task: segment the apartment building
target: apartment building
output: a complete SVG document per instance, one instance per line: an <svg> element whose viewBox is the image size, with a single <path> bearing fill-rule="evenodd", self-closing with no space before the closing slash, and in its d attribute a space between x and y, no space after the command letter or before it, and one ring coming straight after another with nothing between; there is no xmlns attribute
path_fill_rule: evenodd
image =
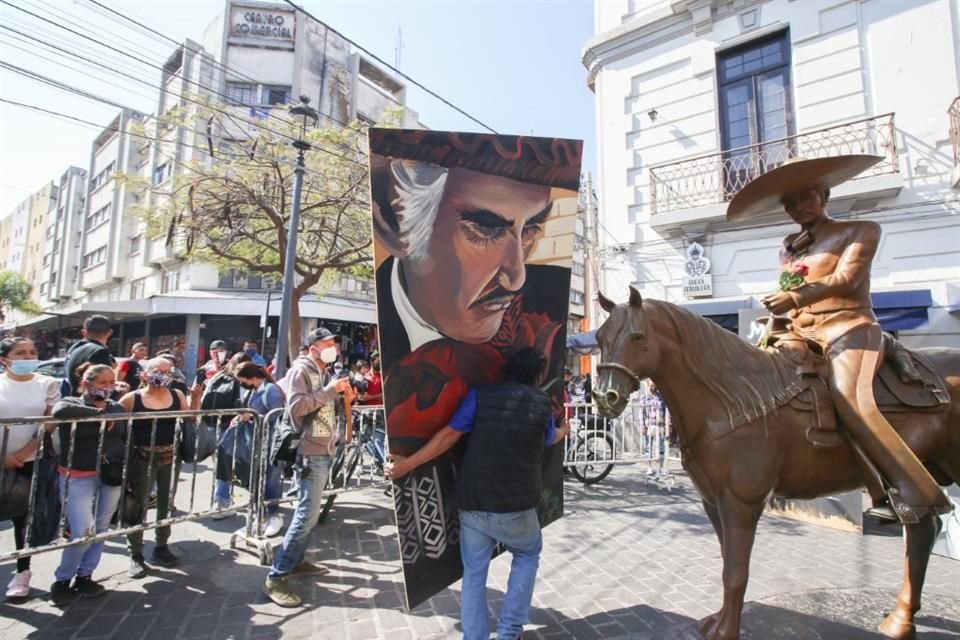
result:
<svg viewBox="0 0 960 640"><path fill-rule="evenodd" d="M22 277L32 288L32 299L39 305L41 301L41 291L45 276L44 269L45 237L48 219L48 213L55 205L57 197L57 186L50 182L20 202L18 206L0 218L0 270L11 271ZM26 319L24 315L11 310L6 315L3 327L11 327Z"/></svg>
<svg viewBox="0 0 960 640"><path fill-rule="evenodd" d="M874 304L882 324L909 345L960 345L960 189L960 47L958 4L948 0L609 0L595 3L596 33L582 51L588 82L596 93L601 224L611 232L601 237L608 259L604 265L604 293L623 300L631 283L646 296L678 302L748 337L752 318L762 313L758 299L776 287L780 240L794 228L781 212L746 227L725 221L726 204L748 181L791 158L866 153L883 156L883 162L833 191L828 209L835 217L876 220L885 233L873 270Z"/></svg>
<svg viewBox="0 0 960 640"><path fill-rule="evenodd" d="M47 222L45 233L45 243L42 262L43 272L39 289L39 305L43 308L54 308L62 301L70 302L78 291L79 269L79 258L83 237L83 225L86 211L87 171L78 167L69 167L57 181L57 197Z"/></svg>
<svg viewBox="0 0 960 640"><path fill-rule="evenodd" d="M153 350L169 347L182 356L186 370L193 370L211 339L225 339L239 349L243 340L268 335L263 351L271 355L278 322L280 279L185 261L182 240L165 229L151 228L142 215L134 215L132 209L151 209L153 196L147 191L136 192L121 176L137 175L162 189L187 161L209 162L206 130L160 124L156 117L123 110L92 144L85 206L76 255L58 269L59 284L67 267L77 271L73 289L63 288L46 300L51 312L68 315L68 326L76 326L85 314L101 312L116 320L114 350L124 353L134 341L148 340ZM201 42L186 40L172 51L160 75L156 114L166 114L172 107L195 110L194 95L220 102L243 118L269 125L269 114L282 115L295 96L308 95L321 115L320 127L341 126L354 120L377 122L387 111L403 108L402 126L419 127L417 114L405 107L406 86L362 55L354 52L349 42L319 23L276 4L227 0L222 14L209 25ZM321 319L359 342L372 346L376 339L370 328L376 321L372 283L345 275L329 285L322 295L309 295L300 302L305 332ZM60 316L40 320L39 329L49 329L64 322ZM67 331L57 341L72 337Z"/></svg>

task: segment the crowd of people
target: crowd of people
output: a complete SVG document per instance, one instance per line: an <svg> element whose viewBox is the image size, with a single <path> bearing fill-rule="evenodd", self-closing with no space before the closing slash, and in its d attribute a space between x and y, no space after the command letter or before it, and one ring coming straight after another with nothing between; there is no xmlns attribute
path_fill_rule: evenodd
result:
<svg viewBox="0 0 960 640"><path fill-rule="evenodd" d="M43 429L35 422L16 422L1 430L4 486L29 486L40 446L38 433L50 438L49 451L56 456L58 500L64 514L64 535L74 540L110 530L111 524L140 525L147 509L155 509L156 522L173 515L182 457L175 448L178 419L168 412L188 410L233 410L225 414L204 416L200 422L221 441L229 429L242 429L254 414L263 417L273 411L269 434L271 443L279 408L289 407L292 421L307 428L303 446L304 468L299 477L297 506L267 583L272 599L288 606L296 600L284 579L292 573L323 572L323 567L303 562L307 533L315 526L335 432L331 427L345 404L377 405L382 403L383 387L378 354L344 367L338 337L323 328L310 333L284 380L273 379L274 364L261 355L256 341L249 340L233 355L222 339L209 343L209 358L192 377L179 368L176 355L167 350L151 354L146 343L134 343L126 357L115 358L108 347L112 332L109 319L98 314L84 319L81 339L67 351L63 380L35 373L41 363L34 342L22 336L0 340L0 419L51 416ZM104 547L103 540L65 546L50 589L50 602L62 607L77 597L102 596L106 589L93 578ZM143 529L127 534L130 578L146 576L151 566L175 567L180 561L169 546L170 525L154 528L155 543L147 561ZM281 489L281 468L268 464L263 490L268 515L263 535L280 536L285 524L278 505ZM214 491L214 520L233 516L234 469L219 464ZM24 598L29 594L32 577L30 555L17 559L16 570L5 591L8 598ZM16 550L40 544L35 536L29 536L25 501L23 512L2 514L13 523ZM107 415L135 413L142 417L132 420L107 420Z"/></svg>

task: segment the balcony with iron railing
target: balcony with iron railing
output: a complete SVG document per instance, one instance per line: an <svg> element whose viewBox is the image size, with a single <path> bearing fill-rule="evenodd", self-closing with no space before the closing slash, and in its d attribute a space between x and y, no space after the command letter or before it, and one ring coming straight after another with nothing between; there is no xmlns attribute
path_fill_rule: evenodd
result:
<svg viewBox="0 0 960 640"><path fill-rule="evenodd" d="M855 178L849 188L844 184L839 195L881 197L895 194L902 187L897 146L897 133L893 112L770 141L654 166L649 169L649 181L651 212L650 224L656 228L679 228L689 224L723 221L727 203L752 180L792 159L826 157L853 154L873 154L882 156L883 160Z"/></svg>
<svg viewBox="0 0 960 640"><path fill-rule="evenodd" d="M953 154L954 167L952 175L952 184L954 188L960 188L960 97L956 97L951 104L947 111L949 119L949 134L952 146Z"/></svg>

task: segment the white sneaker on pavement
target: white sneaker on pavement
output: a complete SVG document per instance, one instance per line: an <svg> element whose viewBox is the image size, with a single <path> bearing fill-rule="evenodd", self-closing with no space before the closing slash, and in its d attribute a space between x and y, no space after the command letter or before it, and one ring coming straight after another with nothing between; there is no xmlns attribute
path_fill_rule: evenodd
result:
<svg viewBox="0 0 960 640"><path fill-rule="evenodd" d="M19 598L28 596L30 591L30 580L32 575L30 569L16 574L8 585L5 596L8 598Z"/></svg>
<svg viewBox="0 0 960 640"><path fill-rule="evenodd" d="M284 526L284 519L282 515L278 514L270 515L267 524L264 530L264 535L267 537L275 537L281 532Z"/></svg>
<svg viewBox="0 0 960 640"><path fill-rule="evenodd" d="M232 506L232 502L222 503L218 502L216 506L216 512L210 517L214 520L221 520L235 516L237 512L226 512L223 510L228 509Z"/></svg>

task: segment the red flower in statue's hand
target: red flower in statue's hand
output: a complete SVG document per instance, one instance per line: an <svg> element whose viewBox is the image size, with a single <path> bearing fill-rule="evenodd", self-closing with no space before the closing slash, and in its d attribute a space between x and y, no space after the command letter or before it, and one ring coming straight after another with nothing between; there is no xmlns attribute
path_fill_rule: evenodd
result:
<svg viewBox="0 0 960 640"><path fill-rule="evenodd" d="M793 273L800 276L805 277L809 274L809 269L807 265L801 263L795 266L792 270Z"/></svg>

